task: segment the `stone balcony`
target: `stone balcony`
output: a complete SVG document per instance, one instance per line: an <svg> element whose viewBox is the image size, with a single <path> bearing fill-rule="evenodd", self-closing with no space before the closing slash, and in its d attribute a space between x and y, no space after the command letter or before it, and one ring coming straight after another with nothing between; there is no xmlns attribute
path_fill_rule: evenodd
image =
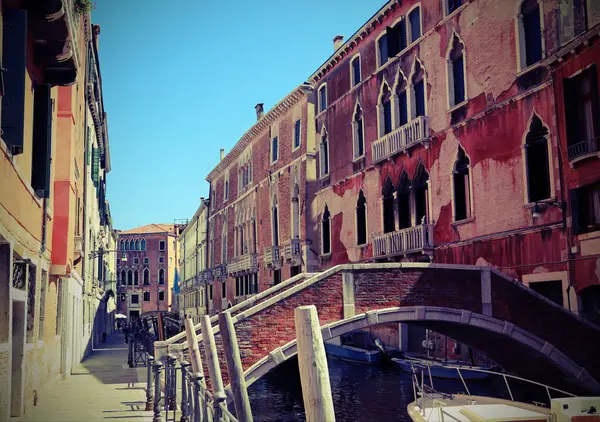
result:
<svg viewBox="0 0 600 422"><path fill-rule="evenodd" d="M284 261L293 263L291 265L299 265L301 262L302 249L301 244L301 240L296 238L295 239L291 239L283 245L283 257Z"/></svg>
<svg viewBox="0 0 600 422"><path fill-rule="evenodd" d="M428 118L425 116L419 116L406 124L395 129L391 132L381 137L372 144L372 162L377 163L383 161L407 150L411 147L419 143L424 143L428 148L429 131Z"/></svg>
<svg viewBox="0 0 600 422"><path fill-rule="evenodd" d="M212 282L213 280L213 274L211 269L206 269L202 271L199 276L200 283L204 284L208 284Z"/></svg>
<svg viewBox="0 0 600 422"><path fill-rule="evenodd" d="M267 246L264 250L264 261L266 268L277 269L281 267L281 252L279 246Z"/></svg>
<svg viewBox="0 0 600 422"><path fill-rule="evenodd" d="M224 264L220 264L212 268L213 281L214 280L223 280L227 278L227 266Z"/></svg>
<svg viewBox="0 0 600 422"><path fill-rule="evenodd" d="M432 251L434 246L433 237L433 224L425 224L408 228L392 232L374 235L372 240L373 246L373 257L381 257L399 255L405 255L410 253L414 253Z"/></svg>
<svg viewBox="0 0 600 422"><path fill-rule="evenodd" d="M249 253L233 258L228 262L227 268L227 272L229 275L236 276L257 272L258 270L258 259L257 254L253 253Z"/></svg>

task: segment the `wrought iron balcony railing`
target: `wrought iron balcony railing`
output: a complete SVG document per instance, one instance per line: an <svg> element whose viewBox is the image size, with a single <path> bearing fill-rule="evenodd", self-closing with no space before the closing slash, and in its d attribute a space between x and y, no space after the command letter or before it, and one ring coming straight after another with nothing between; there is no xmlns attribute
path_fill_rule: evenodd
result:
<svg viewBox="0 0 600 422"><path fill-rule="evenodd" d="M374 257L383 256L399 255L430 250L432 250L434 245L433 238L433 225L428 224L421 225L383 234L377 234L373 236L373 253Z"/></svg>
<svg viewBox="0 0 600 422"><path fill-rule="evenodd" d="M598 146L598 142L600 138L593 138L586 140L582 141L568 147L568 157L569 161L578 161L590 155L594 155L598 154L599 150Z"/></svg>
<svg viewBox="0 0 600 422"><path fill-rule="evenodd" d="M395 129L391 132L381 137L372 144L372 161L375 163L382 161L406 150L420 142L425 142L428 138L429 128L427 116L419 116L406 124Z"/></svg>

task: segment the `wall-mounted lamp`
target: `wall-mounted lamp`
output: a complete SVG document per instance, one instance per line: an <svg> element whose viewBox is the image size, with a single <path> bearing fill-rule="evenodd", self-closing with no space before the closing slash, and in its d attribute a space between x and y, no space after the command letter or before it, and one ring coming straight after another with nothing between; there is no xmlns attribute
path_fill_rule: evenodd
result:
<svg viewBox="0 0 600 422"><path fill-rule="evenodd" d="M566 203L562 201L554 200L552 201L545 201L541 202L541 204L547 205L547 207L552 206L559 208L564 212L566 208ZM533 219L541 218L541 212L540 202L535 202L535 203L531 210Z"/></svg>

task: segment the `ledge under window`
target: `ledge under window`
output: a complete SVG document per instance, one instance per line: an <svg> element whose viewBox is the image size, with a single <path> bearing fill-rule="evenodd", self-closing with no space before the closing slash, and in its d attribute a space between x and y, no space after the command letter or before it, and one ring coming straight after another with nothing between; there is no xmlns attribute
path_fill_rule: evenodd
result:
<svg viewBox="0 0 600 422"><path fill-rule="evenodd" d="M525 68L518 71L516 75L517 78L526 74L532 71L541 67L542 67L542 61L539 61Z"/></svg>
<svg viewBox="0 0 600 422"><path fill-rule="evenodd" d="M454 221L450 224L454 227L455 227L467 224L475 221L475 217L470 217L468 218L456 221Z"/></svg>
<svg viewBox="0 0 600 422"><path fill-rule="evenodd" d="M455 105L454 105L447 110L447 113L451 113L457 110L462 108L468 104L469 103L469 99L466 99L461 102Z"/></svg>

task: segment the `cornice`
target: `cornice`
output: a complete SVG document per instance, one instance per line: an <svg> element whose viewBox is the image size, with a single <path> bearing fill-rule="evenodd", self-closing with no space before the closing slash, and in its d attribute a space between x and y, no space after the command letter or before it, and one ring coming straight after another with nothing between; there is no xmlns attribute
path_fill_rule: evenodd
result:
<svg viewBox="0 0 600 422"><path fill-rule="evenodd" d="M254 138L258 136L261 132L267 128L278 118L286 112L306 95L312 92L313 88L307 84L302 84L295 89L278 103L273 107L244 134L231 150L208 175L205 179L209 182L217 178L218 175L237 159L247 146L249 146Z"/></svg>

